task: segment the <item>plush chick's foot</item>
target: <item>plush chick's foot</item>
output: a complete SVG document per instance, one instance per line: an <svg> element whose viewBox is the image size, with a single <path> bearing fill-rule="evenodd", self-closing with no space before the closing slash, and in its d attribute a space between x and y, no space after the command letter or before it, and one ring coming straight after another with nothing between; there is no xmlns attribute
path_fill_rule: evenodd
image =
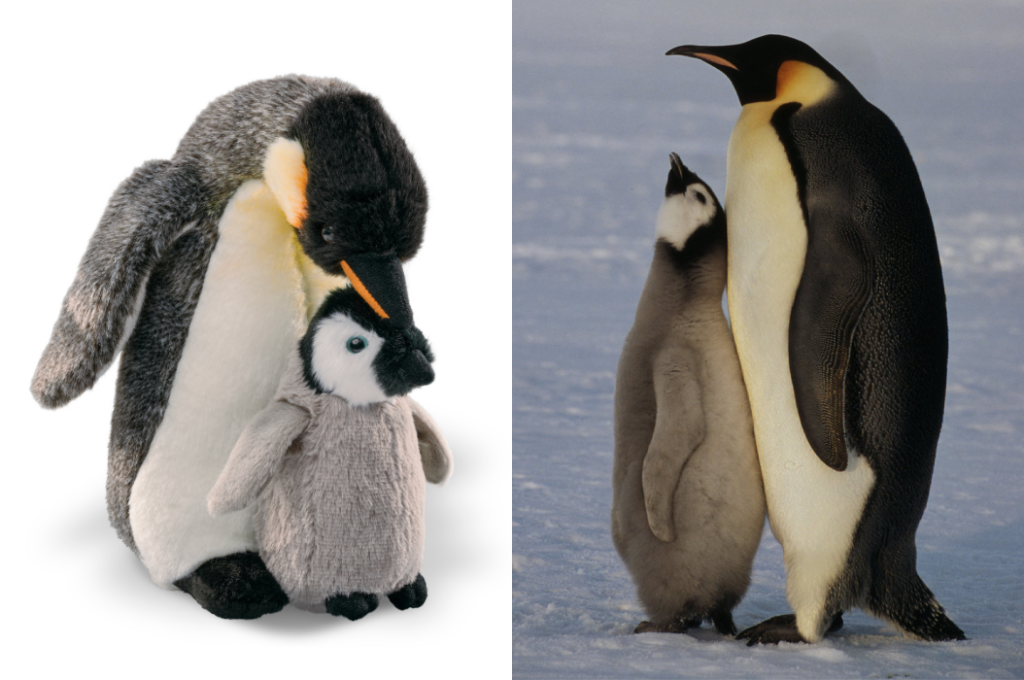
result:
<svg viewBox="0 0 1024 680"><path fill-rule="evenodd" d="M362 618L377 608L379 599L376 594L354 592L347 595L339 594L327 599L325 603L326 611L333 616L343 616L348 619L354 621Z"/></svg>
<svg viewBox="0 0 1024 680"><path fill-rule="evenodd" d="M175 582L175 586L191 595L203 608L222 619L256 619L263 615L278 612L288 603L288 598L256 552L249 551L211 559L205 562L189 575Z"/></svg>
<svg viewBox="0 0 1024 680"><path fill-rule="evenodd" d="M387 597L396 608L400 610L404 610L410 608L417 608L423 605L427 597L427 588L424 577L419 573L414 581L391 593Z"/></svg>

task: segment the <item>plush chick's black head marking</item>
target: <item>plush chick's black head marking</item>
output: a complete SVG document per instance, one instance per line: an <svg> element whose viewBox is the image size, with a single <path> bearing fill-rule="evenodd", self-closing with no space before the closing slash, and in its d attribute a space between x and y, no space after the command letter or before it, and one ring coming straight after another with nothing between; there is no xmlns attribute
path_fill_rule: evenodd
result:
<svg viewBox="0 0 1024 680"><path fill-rule="evenodd" d="M686 45L668 50L667 55L680 55L701 59L726 75L732 83L742 105L776 99L780 67L787 61L804 63L818 68L835 81L849 84L842 74L810 46L798 40L783 35L765 35L742 44L722 46L708 46Z"/></svg>
<svg viewBox="0 0 1024 680"><path fill-rule="evenodd" d="M412 257L421 245L428 203L426 186L415 160L398 131L376 98L365 94L338 93L314 99L300 112L286 136L301 144L305 164L304 207L298 227L300 241L305 251L320 267L332 274L341 274L340 262L345 258L364 253L393 254L403 261Z"/></svg>
<svg viewBox="0 0 1024 680"><path fill-rule="evenodd" d="M305 380L308 386L318 393L328 392L344 398L356 406L380 402L392 397L405 395L416 387L433 382L434 374L431 364L434 358L427 341L420 330L411 324L401 325L382 318L353 287L332 291L313 318L299 346Z"/></svg>

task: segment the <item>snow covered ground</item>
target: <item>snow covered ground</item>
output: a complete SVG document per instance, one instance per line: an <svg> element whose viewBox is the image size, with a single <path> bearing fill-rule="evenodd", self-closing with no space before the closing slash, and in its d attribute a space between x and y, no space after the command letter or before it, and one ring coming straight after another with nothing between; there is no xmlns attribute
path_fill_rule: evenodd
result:
<svg viewBox="0 0 1024 680"><path fill-rule="evenodd" d="M513 669L515 677L1024 677L1024 374L1024 69L1024 6L1019 2L925 2L597 3L516 0L513 7ZM915 158L933 211L946 278L951 342L946 414L928 507L918 533L918 570L970 641L939 644L915 642L861 612L846 616L846 628L820 644L749 648L704 629L689 635L630 634L643 614L609 537L612 401L616 361L649 265L654 221L673 150L723 196L726 143L740 106L726 77L696 61L661 55L676 44L733 44L771 31L795 36L816 47L898 124ZM747 597L733 613L740 628L787 610L780 547L766 530Z"/></svg>

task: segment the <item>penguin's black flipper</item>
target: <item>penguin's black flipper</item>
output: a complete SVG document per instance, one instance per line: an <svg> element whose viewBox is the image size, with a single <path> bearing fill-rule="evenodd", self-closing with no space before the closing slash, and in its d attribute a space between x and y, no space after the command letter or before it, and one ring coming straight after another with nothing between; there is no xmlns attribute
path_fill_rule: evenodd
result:
<svg viewBox="0 0 1024 680"><path fill-rule="evenodd" d="M202 564L191 574L175 582L175 586L188 593L206 610L221 618L228 619L256 619L263 615L280 611L288 602L288 598L256 552L249 551L212 559Z"/></svg>
<svg viewBox="0 0 1024 680"><path fill-rule="evenodd" d="M137 169L114 193L80 263L77 275L65 298L49 343L41 358L32 382L32 393L40 404L48 408L56 408L67 403L92 386L96 379L112 362L132 331L142 304L149 275L162 255L187 224L198 217L202 208L204 191L198 175L188 165L175 165L168 161L150 161Z"/></svg>
<svg viewBox="0 0 1024 680"><path fill-rule="evenodd" d="M790 127L792 116L801 106L797 103L780 106L771 120L783 144L797 180L799 197L807 228L807 247L803 270L792 308L789 331L789 356L791 373L799 416L809 443L822 462L838 471L845 470L848 462L845 426L845 382L854 332L873 291L873 259L861 225L856 224L853 216L861 213L850 190L851 182L839 177L809 192L804 164L798 153Z"/></svg>

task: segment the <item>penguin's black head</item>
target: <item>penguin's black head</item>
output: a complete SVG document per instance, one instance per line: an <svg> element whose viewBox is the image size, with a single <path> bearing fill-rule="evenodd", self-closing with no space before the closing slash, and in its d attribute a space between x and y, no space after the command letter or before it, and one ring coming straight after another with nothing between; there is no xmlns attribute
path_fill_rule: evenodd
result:
<svg viewBox="0 0 1024 680"><path fill-rule="evenodd" d="M410 323L403 325L381 317L352 287L332 291L317 311L299 345L305 379L308 386L318 393L328 392L344 398L357 407L408 394L412 389L432 383L435 375L430 364L434 358L428 343L421 331Z"/></svg>
<svg viewBox="0 0 1024 680"><path fill-rule="evenodd" d="M683 251L696 237L696 241L725 237L725 223L724 212L712 189L684 165L677 153L670 153L671 166L665 186L665 199L657 219L656 234L659 239L669 244L677 251Z"/></svg>
<svg viewBox="0 0 1024 680"><path fill-rule="evenodd" d="M783 35L765 35L742 44L722 46L707 46L685 45L668 50L667 55L681 55L701 59L725 74L733 84L741 105L772 100L776 98L780 66L789 61L804 63L818 68L835 81L849 83L838 70L808 45L798 40Z"/></svg>
<svg viewBox="0 0 1024 680"><path fill-rule="evenodd" d="M329 274L342 274L341 261L362 254L390 254L405 262L414 255L422 243L428 201L425 182L413 157L397 129L375 97L361 93L334 93L315 98L303 107L284 136L270 146L264 165L264 176L292 224L307 255Z"/></svg>

